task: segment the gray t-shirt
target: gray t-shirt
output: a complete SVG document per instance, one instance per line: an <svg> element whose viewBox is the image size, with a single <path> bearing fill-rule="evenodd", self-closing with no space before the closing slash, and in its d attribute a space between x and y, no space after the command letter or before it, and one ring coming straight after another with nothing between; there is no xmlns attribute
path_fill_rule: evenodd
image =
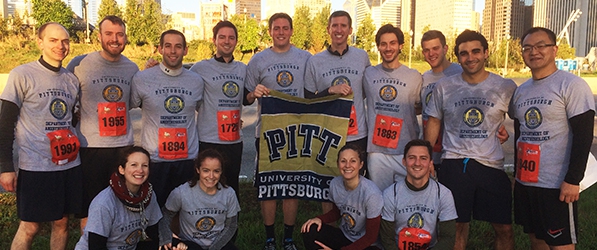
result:
<svg viewBox="0 0 597 250"><path fill-rule="evenodd" d="M436 73L431 70L426 71L422 76L423 78L423 84L420 95L422 102L422 118L423 126L425 126L429 116L425 112L425 110L431 97L433 91L437 82L443 78L462 73L462 69L460 65L455 63L451 63L449 67L445 69L442 72ZM440 147L435 147L435 145L432 153L432 157L435 164L441 164L441 145L440 140Z"/></svg>
<svg viewBox="0 0 597 250"><path fill-rule="evenodd" d="M101 148L120 147L134 144L133 131L129 111L129 106L131 82L135 73L139 71L137 65L124 56L121 56L119 61L113 62L104 59L98 51L75 57L66 68L75 74L81 83L81 87L79 95L80 111L80 121L76 127L82 147L97 147Z"/></svg>
<svg viewBox="0 0 597 250"><path fill-rule="evenodd" d="M172 191L165 204L165 208L171 211L179 211L180 231L179 235L181 239L195 242L205 249L209 248L214 240L217 239L220 233L224 228L226 218L230 218L236 216L240 210L239 204L233 189L229 187L224 188L218 183L219 190L213 195L208 195L200 188L199 183L192 187L188 183L184 183Z"/></svg>
<svg viewBox="0 0 597 250"><path fill-rule="evenodd" d="M281 53L277 53L269 48L261 52L254 55L249 62L247 66L247 76L245 84L246 88L250 91L254 91L257 85L261 84L270 89L279 91L286 94L299 97L304 97L305 78L304 78L306 62L311 55L310 53L292 46L289 51ZM256 127L255 137L259 138L261 118L260 115ZM261 104L259 99L258 111L261 115Z"/></svg>
<svg viewBox="0 0 597 250"><path fill-rule="evenodd" d="M367 151L371 152L395 155L399 155L403 154L404 146L410 141L417 138L420 130L416 116L415 106L420 103L419 94L421 90L422 79L419 72L402 65L396 69L386 69L380 64L373 67L368 67L365 71L365 79L364 87L367 98L368 118L368 142Z"/></svg>
<svg viewBox="0 0 597 250"><path fill-rule="evenodd" d="M77 153L76 158L68 158L68 154L75 148L79 149L80 145L74 145L70 143L65 144L55 139L51 141L49 138L57 138L65 135L55 135L56 131L70 131L72 136L76 136L75 128L71 125L72 117L72 112L79 89L79 82L75 75L63 68L58 72L52 71L42 65L38 60L14 68L9 74L5 88L0 99L15 103L20 110L15 132L16 141L19 145L18 158L19 168L30 171L48 172L65 170L80 165L80 160ZM54 156L56 161L51 160ZM67 159L62 158L67 156Z"/></svg>
<svg viewBox="0 0 597 250"><path fill-rule="evenodd" d="M240 123L245 77L246 79L246 66L242 62L234 61L230 63L219 62L213 58L201 61L193 65L190 70L199 74L203 78L205 85L203 101L199 108L197 119L197 124L200 142L205 142L223 144L229 144L241 142L242 138Z"/></svg>
<svg viewBox="0 0 597 250"><path fill-rule="evenodd" d="M169 162L196 158L198 153L198 139L195 113L203 96L204 85L202 77L193 72L183 69L181 74L177 76L171 76L163 72L159 65L139 72L133 78L131 101L131 107L142 107L142 117L141 142L143 147L148 150L151 155L151 160L155 162Z"/></svg>
<svg viewBox="0 0 597 250"><path fill-rule="evenodd" d="M491 73L484 81L476 84L470 84L463 80L461 74L441 79L437 84L425 112L430 116L443 120L444 130L442 145L444 149L443 159L454 159L471 158L489 167L503 170L504 153L496 133L504 120L512 94L517 86L512 80L503 78Z"/></svg>
<svg viewBox="0 0 597 250"><path fill-rule="evenodd" d="M136 249L136 245L141 239L141 232L149 226L155 225L162 218L162 214L158 205L155 193L153 193L149 204L143 211L143 217L140 212L133 212L126 208L124 204L118 199L110 187L107 187L96 196L91 203L89 210L89 217L83 234L75 247L76 250L88 250L88 245L89 233L92 232L101 236L107 237L107 249L112 250L129 250ZM146 225L142 223L143 218L148 221Z"/></svg>
<svg viewBox="0 0 597 250"><path fill-rule="evenodd" d="M383 191L383 197L384 203L382 213L382 219L391 222L395 222L395 231L396 239L399 232L406 227L417 228L421 228L432 234L432 239L429 247L433 247L437 241L437 231L438 221L442 222L457 219L457 215L452 194L450 190L443 185L433 179L429 179L428 185L424 190L416 191L411 190L406 184L404 179L395 183Z"/></svg>
<svg viewBox="0 0 597 250"><path fill-rule="evenodd" d="M381 215L381 212L383 203L382 194L378 187L372 181L360 176L360 181L357 187L353 190L346 190L344 185L342 176L336 176L330 183L330 201L336 205L340 211L341 215L340 229L341 229L346 238L354 242L366 234L366 220L375 218Z"/></svg>
<svg viewBox="0 0 597 250"><path fill-rule="evenodd" d="M581 78L567 72L559 70L549 76L540 80L530 79L524 83L515 91L510 104L509 117L520 120L520 136L517 142L519 150L533 152L529 159L539 158L535 163L533 172L538 171L538 178L536 182L529 179L526 182L517 177L517 181L525 185L546 188L560 188L568 170L572 145L572 133L568 120L573 117L595 109L595 104L591 90L586 82ZM523 144L531 144L527 147Z"/></svg>
<svg viewBox="0 0 597 250"><path fill-rule="evenodd" d="M325 90L332 86L345 83L350 85L353 91L353 102L354 114L351 113L348 136L346 141L354 141L363 138L367 135L367 124L365 112L365 103L364 105L365 94L363 90L363 79L365 68L371 65L369 59L368 55L364 50L354 47L349 47L348 51L342 56L334 55L326 50L319 53L310 58L307 64L305 75L305 89L314 93Z"/></svg>

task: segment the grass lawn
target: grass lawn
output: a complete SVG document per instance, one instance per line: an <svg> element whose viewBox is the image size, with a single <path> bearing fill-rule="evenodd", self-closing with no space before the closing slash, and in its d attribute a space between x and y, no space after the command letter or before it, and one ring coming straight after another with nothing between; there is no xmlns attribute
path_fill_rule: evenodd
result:
<svg viewBox="0 0 597 250"><path fill-rule="evenodd" d="M239 248L245 250L261 249L265 237L265 233L261 220L260 208L256 198L256 189L249 183L241 183L241 209L239 227L239 232L236 243ZM597 245L597 194L597 188L593 187L581 193L579 205L580 237L577 249L583 250L595 249ZM15 198L13 194L3 193L0 197L0 249L10 249L10 243L18 225L15 206ZM486 249L492 249L493 239L493 230L488 223L474 221L471 226L468 248L477 250ZM299 231L303 222L319 213L321 208L318 202L301 201L299 205L299 212L295 229L295 239L300 250L303 248ZM36 238L32 250L48 249L49 241L49 225L44 225L40 233ZM516 249L531 249L528 240L520 227L515 226L515 233ZM70 224L71 228L68 249L73 249L80 235L78 229L78 221L72 220ZM282 223L281 203L279 203L276 225L277 241L281 242L283 228Z"/></svg>

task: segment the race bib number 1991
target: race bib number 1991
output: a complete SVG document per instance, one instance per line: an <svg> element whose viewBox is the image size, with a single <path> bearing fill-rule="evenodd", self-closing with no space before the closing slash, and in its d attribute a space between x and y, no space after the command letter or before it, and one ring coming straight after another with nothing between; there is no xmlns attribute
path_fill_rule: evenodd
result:
<svg viewBox="0 0 597 250"><path fill-rule="evenodd" d="M77 159L79 149L80 145L79 141L76 135L72 133L69 129L61 129L46 134L50 141L50 148L52 155L52 162L58 165L63 165L73 161Z"/></svg>

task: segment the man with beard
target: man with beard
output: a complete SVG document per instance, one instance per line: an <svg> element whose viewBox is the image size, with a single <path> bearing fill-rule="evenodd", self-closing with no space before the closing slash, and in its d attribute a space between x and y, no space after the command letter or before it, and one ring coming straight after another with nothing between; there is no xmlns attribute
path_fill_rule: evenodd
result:
<svg viewBox="0 0 597 250"><path fill-rule="evenodd" d="M305 98L313 98L336 94L345 96L353 93L353 105L351 109L347 139L347 144L355 144L364 151L367 152L367 127L364 100L363 86L362 81L365 68L371 65L369 59L368 55L364 50L354 47L348 45L348 39L352 32L352 17L345 11L335 11L329 16L327 30L330 37L330 44L327 50L320 52L309 59L305 74ZM368 170L368 162L366 158L361 173L367 174ZM331 209L331 205L324 207L324 213Z"/></svg>
<svg viewBox="0 0 597 250"><path fill-rule="evenodd" d="M595 109L595 104L591 90L586 82L573 74L557 69L555 60L558 48L555 34L551 30L540 27L533 27L522 36L522 55L525 63L531 70L532 78L521 85L515 92L511 101L509 115L515 120L516 149L516 180L514 188L514 213L516 223L522 225L531 242L532 249L574 249L578 239L578 216L577 205L580 189L579 184L584 175L593 137Z"/></svg>
<svg viewBox="0 0 597 250"><path fill-rule="evenodd" d="M68 31L59 23L49 22L39 27L36 41L42 53L39 60L16 67L9 74L6 86L0 97L2 101L0 116L0 183L7 192L16 192L18 217L21 221L12 242L11 249L30 249L33 239L41 228L40 222L50 222L51 226L50 246L45 248L54 250L65 249L68 239L68 214L80 213L82 193L82 172L78 153L79 143L72 122L72 112L79 89L79 82L73 74L62 67L62 62L69 52L70 45ZM18 177L13 164L13 143L16 139L18 146Z"/></svg>
<svg viewBox="0 0 597 250"><path fill-rule="evenodd" d="M203 96L204 82L200 75L184 69L181 62L188 51L187 43L183 34L176 30L167 30L161 34L158 50L162 55L162 62L157 66L139 72L133 77L131 91L131 106L142 108L141 145L151 153L151 171L150 180L157 197L158 204L163 207L168 196L174 188L189 180L194 174L194 160L198 154L198 139L195 113Z"/></svg>
<svg viewBox="0 0 597 250"><path fill-rule="evenodd" d="M80 119L76 126L81 146L80 150L81 164L83 168L83 211L76 216L82 218L80 225L82 231L86 225L88 210L90 203L97 194L109 185L109 177L118 168L119 156L122 151L134 144L132 127L129 115L129 105L131 81L135 73L139 71L137 65L121 54L127 42L125 24L122 19L116 16L107 16L100 22L98 37L103 50L75 57L68 65L67 69L75 74L80 81L79 108Z"/></svg>
<svg viewBox="0 0 597 250"><path fill-rule="evenodd" d="M308 52L297 48L289 42L293 33L292 17L285 13L277 13L272 15L268 21L269 29L268 31L273 41L273 46L264 50L252 57L247 66L247 72L246 87L249 92L246 96L247 104L250 104L263 96L268 94L270 89L276 90L294 96L303 97L305 67L307 59L312 55ZM284 218L284 250L295 250L296 247L292 238L298 207L298 199L292 198L282 200L282 207ZM262 200L260 203L266 234L265 250L276 250L274 223L276 214L276 200ZM255 146L259 155L259 144L260 118L256 127L256 135ZM256 167L256 174L260 173L258 164ZM259 100L259 113L261 105ZM259 180L257 174L255 179ZM260 185L257 180L256 185Z"/></svg>
<svg viewBox="0 0 597 250"><path fill-rule="evenodd" d="M246 74L246 65L234 59L233 53L236 47L238 35L236 26L228 21L219 21L213 29L213 41L216 47L216 52L213 58L201 61L193 65L190 70L201 75L205 83L204 96L203 101L198 111L197 120L199 139L199 152L212 148L222 154L227 161L223 163L222 169L228 185L233 188L238 199L239 189L239 182L238 178L241 166L243 143L240 133L241 127L241 107L243 100L244 83Z"/></svg>
<svg viewBox="0 0 597 250"><path fill-rule="evenodd" d="M404 147L406 143L418 137L420 130L416 116L417 107L421 107L419 94L421 90L422 80L420 73L400 63L398 58L404 44L404 35L402 31L390 24L386 24L378 30L375 39L378 50L383 60L381 64L365 69L363 87L367 96L368 118L368 154L370 165L369 172L370 179L383 191L396 180L402 180L406 175L406 168L402 164Z"/></svg>
<svg viewBox="0 0 597 250"><path fill-rule="evenodd" d="M513 249L514 245L511 216L512 204L511 183L504 169L504 153L496 133L504 120L512 94L516 88L516 84L511 80L506 79L485 70L484 66L488 56L488 43L484 36L474 31L466 30L457 37L454 51L463 69L463 73L443 78L437 83L425 112L429 116L424 135L425 139L431 143L436 143L443 122L444 129L443 144L442 167L438 175L439 181L452 191L458 215L456 222L456 236L454 249L466 249L471 215L475 219L490 222L495 230L495 249Z"/></svg>

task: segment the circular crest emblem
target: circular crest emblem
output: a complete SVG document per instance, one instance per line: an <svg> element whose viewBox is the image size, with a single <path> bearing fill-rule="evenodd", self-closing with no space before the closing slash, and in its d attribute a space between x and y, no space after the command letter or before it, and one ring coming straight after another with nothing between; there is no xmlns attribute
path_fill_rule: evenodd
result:
<svg viewBox="0 0 597 250"><path fill-rule="evenodd" d="M334 78L332 82L332 86L338 85L341 84L348 84L346 85L351 86L351 82L350 81L347 77L343 76L339 76L335 78Z"/></svg>
<svg viewBox="0 0 597 250"><path fill-rule="evenodd" d="M227 83L226 81L222 87L223 94L230 98L233 98L237 96L239 92L239 88L238 84L232 81L228 81Z"/></svg>
<svg viewBox="0 0 597 250"><path fill-rule="evenodd" d="M111 102L116 102L121 100L123 96L123 91L121 87L116 85L114 85L113 84L105 87L102 92L103 97L106 101Z"/></svg>
<svg viewBox="0 0 597 250"><path fill-rule="evenodd" d="M538 127L542 124L542 115L539 109L535 107L530 107L525 113L524 117L526 126L530 129L534 129Z"/></svg>
<svg viewBox="0 0 597 250"><path fill-rule="evenodd" d="M202 232L206 232L212 230L212 229L215 225L215 219L212 217L203 217L199 219L195 224L196 229Z"/></svg>
<svg viewBox="0 0 597 250"><path fill-rule="evenodd" d="M137 229L129 234L125 240L126 244L130 246L133 246L137 244L138 243L142 233L141 229Z"/></svg>
<svg viewBox="0 0 597 250"><path fill-rule="evenodd" d="M282 87L286 87L290 86L293 82L294 78L292 74L288 71L284 71L286 70L278 72L277 77L277 81L278 85Z"/></svg>
<svg viewBox="0 0 597 250"><path fill-rule="evenodd" d="M397 89L393 86L389 85L385 85L380 89L379 94L381 99L387 102L393 101L396 97L397 95Z"/></svg>
<svg viewBox="0 0 597 250"><path fill-rule="evenodd" d="M343 221L345 222L349 229L353 229L355 226L356 225L355 220L351 215L347 213L343 213L342 216Z"/></svg>
<svg viewBox="0 0 597 250"><path fill-rule="evenodd" d="M484 116L483 112L479 109L475 107L471 107L464 112L463 117L464 122L470 127L476 127L480 125L483 121L484 120Z"/></svg>
<svg viewBox="0 0 597 250"><path fill-rule="evenodd" d="M407 221L407 226L413 228L421 228L424 226L424 222L423 218L421 214L417 212L410 216L408 220Z"/></svg>
<svg viewBox="0 0 597 250"><path fill-rule="evenodd" d="M184 100L179 96L174 95L166 98L166 100L164 101L164 105L165 109L170 113L174 113L173 114L181 112L184 108Z"/></svg>
<svg viewBox="0 0 597 250"><path fill-rule="evenodd" d="M430 100L432 95L432 91L431 91L427 93L425 97L425 102L426 106L428 104Z"/></svg>
<svg viewBox="0 0 597 250"><path fill-rule="evenodd" d="M54 118L61 120L62 119L67 115L68 111L67 105L65 101L61 99L54 99L50 104L50 108L49 106L50 112Z"/></svg>

